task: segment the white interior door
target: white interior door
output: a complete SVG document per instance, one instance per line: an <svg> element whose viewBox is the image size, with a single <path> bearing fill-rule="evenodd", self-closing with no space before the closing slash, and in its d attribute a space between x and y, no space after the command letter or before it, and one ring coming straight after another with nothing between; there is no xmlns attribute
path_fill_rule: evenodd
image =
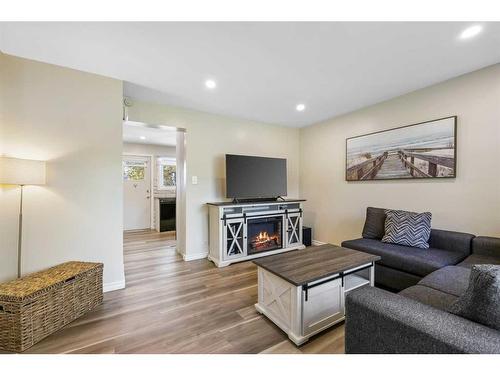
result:
<svg viewBox="0 0 500 375"><path fill-rule="evenodd" d="M124 230L130 230L147 229L151 228L151 169L149 157L133 156L123 156L123 175L124 197Z"/></svg>

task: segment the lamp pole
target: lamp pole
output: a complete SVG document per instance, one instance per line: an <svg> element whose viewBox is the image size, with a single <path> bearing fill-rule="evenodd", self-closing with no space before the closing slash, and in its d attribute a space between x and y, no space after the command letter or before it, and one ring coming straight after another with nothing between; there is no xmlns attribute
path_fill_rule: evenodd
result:
<svg viewBox="0 0 500 375"><path fill-rule="evenodd" d="M0 154L0 184L15 185L20 187L19 220L17 259L18 260L17 273L18 278L21 278L23 269L22 264L23 208L23 201L24 185L46 185L46 163L42 161L22 159L2 156Z"/></svg>
<svg viewBox="0 0 500 375"><path fill-rule="evenodd" d="M18 243L18 277L19 279L22 275L22 223L23 219L22 215L23 209L23 189L24 185L20 185L20 200L19 221L19 229L18 234L19 232Z"/></svg>

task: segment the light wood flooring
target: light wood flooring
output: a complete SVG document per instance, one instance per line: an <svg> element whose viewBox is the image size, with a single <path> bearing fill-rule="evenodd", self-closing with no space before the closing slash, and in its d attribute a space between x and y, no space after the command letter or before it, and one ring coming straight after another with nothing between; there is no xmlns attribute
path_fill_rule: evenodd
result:
<svg viewBox="0 0 500 375"><path fill-rule="evenodd" d="M124 234L124 245L126 289L105 293L104 302L98 309L81 318L29 349L26 353L344 353L344 327L342 323L317 336L298 348L288 340L285 334L266 318L255 311L254 304L257 300L257 283L256 266L249 261L218 269L206 259L186 262L176 253L172 234L146 231Z"/></svg>

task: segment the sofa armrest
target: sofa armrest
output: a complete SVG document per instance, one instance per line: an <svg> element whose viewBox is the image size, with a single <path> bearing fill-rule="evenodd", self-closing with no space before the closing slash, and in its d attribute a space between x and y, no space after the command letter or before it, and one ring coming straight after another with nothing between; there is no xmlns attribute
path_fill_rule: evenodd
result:
<svg viewBox="0 0 500 375"><path fill-rule="evenodd" d="M457 252L466 255L471 255L472 241L475 236L471 234L466 233L443 230L435 229L431 229L431 232L429 240L429 244L431 248L435 248L450 251Z"/></svg>
<svg viewBox="0 0 500 375"><path fill-rule="evenodd" d="M500 353L500 332L482 325L402 296L372 287L364 287L350 293L346 299L345 349L347 353Z"/></svg>

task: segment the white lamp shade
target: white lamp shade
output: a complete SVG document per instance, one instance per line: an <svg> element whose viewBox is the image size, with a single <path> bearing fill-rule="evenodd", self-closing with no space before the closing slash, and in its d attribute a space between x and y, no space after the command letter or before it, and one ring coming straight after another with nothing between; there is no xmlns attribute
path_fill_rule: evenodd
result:
<svg viewBox="0 0 500 375"><path fill-rule="evenodd" d="M29 160L5 157L0 157L0 184L25 185L44 185L46 182L46 167L44 161Z"/></svg>

